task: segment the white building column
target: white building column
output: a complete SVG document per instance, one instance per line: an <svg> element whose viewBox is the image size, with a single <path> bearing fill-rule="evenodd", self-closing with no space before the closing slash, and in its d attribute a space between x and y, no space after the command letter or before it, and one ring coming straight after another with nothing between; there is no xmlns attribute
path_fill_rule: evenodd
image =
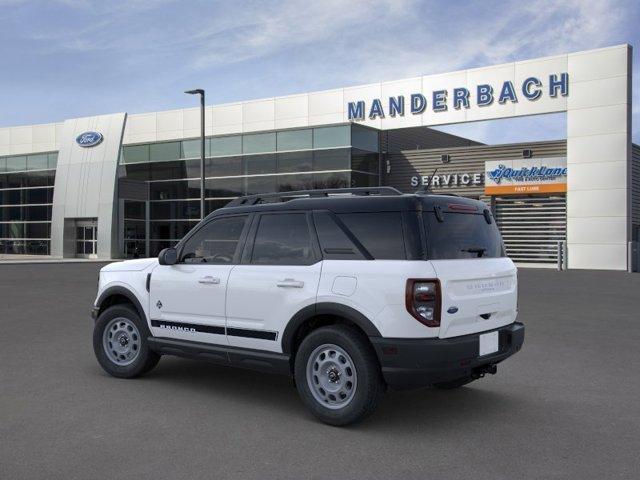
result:
<svg viewBox="0 0 640 480"><path fill-rule="evenodd" d="M53 199L51 233L51 254L56 257L71 256L75 254L75 234L72 220L97 218L97 257L107 259L114 258L117 254L117 211L116 190L118 160L122 140L126 113L114 114L68 120L64 122L61 135ZM92 147L81 147L76 142L77 136L89 130L103 134L102 143Z"/></svg>
<svg viewBox="0 0 640 480"><path fill-rule="evenodd" d="M627 270L627 244L631 234L630 195L631 139L631 102L632 48L628 45L613 47L568 55L568 70L570 82L570 90L567 99L567 165L568 169L567 188L567 236L569 268L612 269Z"/></svg>

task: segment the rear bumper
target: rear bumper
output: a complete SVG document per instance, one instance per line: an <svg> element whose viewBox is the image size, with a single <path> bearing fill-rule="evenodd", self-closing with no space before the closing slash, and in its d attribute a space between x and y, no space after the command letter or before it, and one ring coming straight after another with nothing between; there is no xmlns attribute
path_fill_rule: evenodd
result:
<svg viewBox="0 0 640 480"><path fill-rule="evenodd" d="M394 389L406 389L417 388L437 383L450 381L470 376L481 371L488 366L497 364L520 350L524 341L524 324L518 322L493 330L499 332L499 349L495 353L479 357L479 336L489 332L484 332L452 338L407 339L370 337L381 365L382 373L387 384Z"/></svg>

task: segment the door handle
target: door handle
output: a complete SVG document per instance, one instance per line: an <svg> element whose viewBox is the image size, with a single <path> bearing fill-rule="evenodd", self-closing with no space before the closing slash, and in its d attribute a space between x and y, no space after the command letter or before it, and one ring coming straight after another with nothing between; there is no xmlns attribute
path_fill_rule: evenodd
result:
<svg viewBox="0 0 640 480"><path fill-rule="evenodd" d="M202 284L218 284L220 283L220 279L219 278L215 278L211 276L206 276L199 279L198 282Z"/></svg>
<svg viewBox="0 0 640 480"><path fill-rule="evenodd" d="M304 282L289 278L285 278L285 279L277 282L277 286L279 287L286 288L303 288L304 284Z"/></svg>

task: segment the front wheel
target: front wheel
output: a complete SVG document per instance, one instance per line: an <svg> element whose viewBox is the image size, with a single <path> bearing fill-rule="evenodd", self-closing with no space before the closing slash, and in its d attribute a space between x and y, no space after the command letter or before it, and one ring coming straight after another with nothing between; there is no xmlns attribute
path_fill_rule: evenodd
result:
<svg viewBox="0 0 640 480"><path fill-rule="evenodd" d="M297 352L295 360L295 378L298 391L303 401L315 416L325 423L338 426L345 425L362 420L374 411L385 389L380 370L374 351L361 334L353 329L343 325L334 325L313 330L302 342Z"/></svg>
<svg viewBox="0 0 640 480"><path fill-rule="evenodd" d="M113 376L121 378L131 378L139 376L151 370L158 363L160 356L149 349L147 338L150 334L147 326L140 317L135 309L127 305L114 305L103 311L99 316L94 327L93 340L94 352L99 363L106 372Z"/></svg>

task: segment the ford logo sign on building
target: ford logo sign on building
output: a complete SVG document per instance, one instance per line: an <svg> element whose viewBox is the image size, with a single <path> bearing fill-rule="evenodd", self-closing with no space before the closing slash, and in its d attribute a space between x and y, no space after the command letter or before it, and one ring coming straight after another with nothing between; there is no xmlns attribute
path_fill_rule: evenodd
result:
<svg viewBox="0 0 640 480"><path fill-rule="evenodd" d="M76 142L79 146L87 148L88 147L92 147L98 145L103 139L103 135L98 132L88 131L90 132L85 132L81 134L76 138Z"/></svg>

